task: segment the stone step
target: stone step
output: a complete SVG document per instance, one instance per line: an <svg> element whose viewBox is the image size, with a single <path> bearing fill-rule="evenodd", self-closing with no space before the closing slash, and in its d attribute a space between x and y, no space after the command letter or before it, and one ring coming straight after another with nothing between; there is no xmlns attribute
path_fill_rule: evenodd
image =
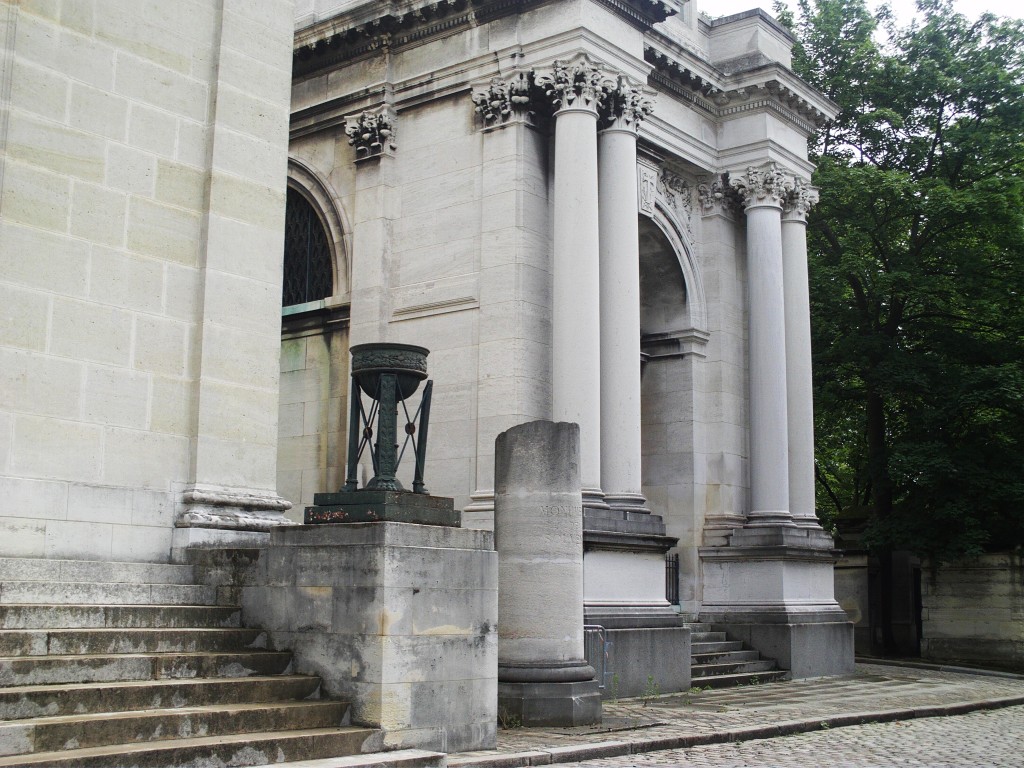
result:
<svg viewBox="0 0 1024 768"><path fill-rule="evenodd" d="M291 659L291 653L260 650L239 652L204 652L25 656L0 658L0 686L48 685L72 683L106 682L179 678L232 677L280 674L286 670Z"/></svg>
<svg viewBox="0 0 1024 768"><path fill-rule="evenodd" d="M706 642L720 642L728 640L727 633L715 631L691 631L691 643Z"/></svg>
<svg viewBox="0 0 1024 768"><path fill-rule="evenodd" d="M789 672L784 670L775 670L753 673L735 673L711 676L699 678L699 687L720 688L774 682L788 679Z"/></svg>
<svg viewBox="0 0 1024 768"><path fill-rule="evenodd" d="M203 706L213 704L231 704L285 701L307 699L318 692L320 678L303 675L253 675L247 677L221 678L174 679L82 684L15 686L0 689L0 720L17 720L38 717Z"/></svg>
<svg viewBox="0 0 1024 768"><path fill-rule="evenodd" d="M283 766L268 764L251 768L443 768L447 763L446 754L413 749L388 752L382 752L293 762Z"/></svg>
<svg viewBox="0 0 1024 768"><path fill-rule="evenodd" d="M240 608L231 606L193 605L112 605L38 604L16 604L12 605L0 605L0 629L91 628L133 628L232 627L240 627Z"/></svg>
<svg viewBox="0 0 1024 768"><path fill-rule="evenodd" d="M692 666L707 664L751 661L757 661L761 659L759 652L755 650L741 650L737 651L704 653L694 653L692 656Z"/></svg>
<svg viewBox="0 0 1024 768"><path fill-rule="evenodd" d="M136 768L208 768L212 766L252 766L360 753L376 732L367 728L344 727L340 728L316 728L297 731L277 731L255 734L240 734L225 736L207 736L141 744L126 744L23 755L0 758L0 767L12 766L40 768L110 768L114 766L132 766Z"/></svg>
<svg viewBox="0 0 1024 768"><path fill-rule="evenodd" d="M714 653L720 653L744 650L743 641L717 641L713 642L691 642L691 655Z"/></svg>
<svg viewBox="0 0 1024 768"><path fill-rule="evenodd" d="M205 706L118 713L105 713L37 718L0 724L0 755L28 754L124 744L130 744L213 735L224 736L237 734L338 727L342 722L348 705L337 701L305 701Z"/></svg>
<svg viewBox="0 0 1024 768"><path fill-rule="evenodd" d="M34 580L0 581L0 604L59 604L104 605L216 605L216 591L214 587L193 584L133 583L63 582L46 582Z"/></svg>
<svg viewBox="0 0 1024 768"><path fill-rule="evenodd" d="M778 667L774 660L758 660L756 661L746 661L692 665L691 670L691 675L694 679L726 674L741 673L752 673L765 672L774 670Z"/></svg>
<svg viewBox="0 0 1024 768"><path fill-rule="evenodd" d="M86 629L0 630L0 656L142 653L153 652L185 652L239 650L252 647L264 635L260 630L243 628L97 628Z"/></svg>
<svg viewBox="0 0 1024 768"><path fill-rule="evenodd" d="M163 564L157 563L86 561L78 560L53 560L33 558L14 558L0 557L0 582L14 581L107 583L134 584L180 584L187 585L196 583L195 571L192 565Z"/></svg>

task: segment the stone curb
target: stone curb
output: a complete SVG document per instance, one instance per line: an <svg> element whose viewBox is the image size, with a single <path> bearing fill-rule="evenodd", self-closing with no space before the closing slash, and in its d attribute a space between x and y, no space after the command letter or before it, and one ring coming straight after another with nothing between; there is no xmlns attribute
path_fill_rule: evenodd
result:
<svg viewBox="0 0 1024 768"><path fill-rule="evenodd" d="M826 716L822 718L787 721L770 725L733 728L711 733L649 738L630 742L612 741L540 749L489 756L448 757L447 768L519 768L523 766L538 766L708 745L779 737L835 728L878 722L888 722L966 714L972 712L1024 705L1024 695L936 705L860 712Z"/></svg>
<svg viewBox="0 0 1024 768"><path fill-rule="evenodd" d="M858 656L854 661L859 664L868 664L882 666L900 667L981 676L1024 680L1024 675L1008 671L950 665L933 662L926 662L911 660L878 659Z"/></svg>

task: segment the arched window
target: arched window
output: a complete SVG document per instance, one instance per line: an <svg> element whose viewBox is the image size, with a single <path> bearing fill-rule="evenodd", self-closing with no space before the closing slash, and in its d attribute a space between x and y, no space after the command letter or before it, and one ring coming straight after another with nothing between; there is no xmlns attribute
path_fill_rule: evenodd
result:
<svg viewBox="0 0 1024 768"><path fill-rule="evenodd" d="M291 306L325 298L333 294L333 278L332 261L328 238L322 223L313 207L301 193L289 187L287 193L283 288L282 306Z"/></svg>

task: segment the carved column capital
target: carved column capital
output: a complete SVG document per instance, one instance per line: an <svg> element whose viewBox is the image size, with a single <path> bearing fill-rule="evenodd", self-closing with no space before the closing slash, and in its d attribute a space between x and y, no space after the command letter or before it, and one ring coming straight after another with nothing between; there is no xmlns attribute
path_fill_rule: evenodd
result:
<svg viewBox="0 0 1024 768"><path fill-rule="evenodd" d="M745 210L757 206L773 206L781 209L785 200L793 188L792 179L775 163L769 163L760 167L748 166L744 173L731 177L730 182L731 188L740 196Z"/></svg>
<svg viewBox="0 0 1024 768"><path fill-rule="evenodd" d="M636 133L642 120L653 112L654 102L641 87L632 83L623 75L619 75L614 82L607 80L603 83L600 106L601 126L606 129L628 130Z"/></svg>
<svg viewBox="0 0 1024 768"><path fill-rule="evenodd" d="M492 78L488 86L473 93L471 97L477 112L485 128L501 126L517 119L532 123L537 106L536 102L537 88L534 71L518 73L509 79Z"/></svg>
<svg viewBox="0 0 1024 768"><path fill-rule="evenodd" d="M395 148L395 131L393 118L386 109L381 111L365 111L360 114L346 118L344 131L348 138L348 143L355 148L357 161L378 157L385 154L392 154Z"/></svg>
<svg viewBox="0 0 1024 768"><path fill-rule="evenodd" d="M536 80L555 112L570 109L580 109L592 111L596 114L603 96L603 87L607 80L607 76L598 63L591 61L587 56L579 56L571 60L556 60L550 70L537 75Z"/></svg>
<svg viewBox="0 0 1024 768"><path fill-rule="evenodd" d="M783 210L783 220L805 222L807 214L819 200L819 190L800 178L796 178L791 191L785 198Z"/></svg>
<svg viewBox="0 0 1024 768"><path fill-rule="evenodd" d="M730 189L721 176L717 175L713 177L698 177L697 184L697 194L701 209L702 216L710 216L723 213L731 213L733 209L733 198L730 193Z"/></svg>

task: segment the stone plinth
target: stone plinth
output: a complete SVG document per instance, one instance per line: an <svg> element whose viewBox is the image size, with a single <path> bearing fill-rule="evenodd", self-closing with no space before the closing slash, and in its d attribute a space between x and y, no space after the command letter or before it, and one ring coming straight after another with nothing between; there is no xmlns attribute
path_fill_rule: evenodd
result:
<svg viewBox="0 0 1024 768"><path fill-rule="evenodd" d="M304 519L305 524L388 522L397 522L429 525L460 526L460 512L454 509L454 501L450 498L400 491L365 489L350 492L318 493L314 495L314 506L306 507Z"/></svg>
<svg viewBox="0 0 1024 768"><path fill-rule="evenodd" d="M450 752L494 748L497 716L497 558L491 533L448 527L382 522L290 527L274 531L242 593L243 623L266 630L270 648L292 650L296 672L320 675L324 695L352 702L352 722L382 729L382 749L420 748Z"/></svg>
<svg viewBox="0 0 1024 768"><path fill-rule="evenodd" d="M498 436L495 447L495 541L499 551L499 712L527 726L573 726L601 722L601 703L594 669L584 661L583 598L582 497L580 479L579 427L575 424L537 421L515 427Z"/></svg>

